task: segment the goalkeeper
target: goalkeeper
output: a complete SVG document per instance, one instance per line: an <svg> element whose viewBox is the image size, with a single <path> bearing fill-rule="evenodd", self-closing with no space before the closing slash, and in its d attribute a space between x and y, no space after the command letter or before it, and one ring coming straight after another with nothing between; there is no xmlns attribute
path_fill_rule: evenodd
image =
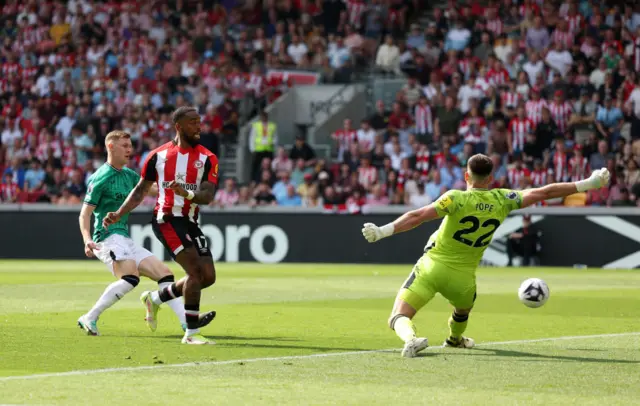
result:
<svg viewBox="0 0 640 406"><path fill-rule="evenodd" d="M492 181L493 164L490 158L479 153L469 159L465 176L467 191L450 190L430 205L406 213L393 222L380 227L370 223L364 224L362 232L367 241L372 243L395 234L410 230L426 222L445 217L440 226L429 239L424 250L424 254L418 261L397 295L388 324L405 343L402 353L402 357L415 357L418 352L428 347L427 338L418 337L412 320L416 313L438 293L447 299L454 308L449 321L450 334L443 344L447 347L472 348L475 341L463 335L476 298L476 278L475 271L494 233L511 211L526 207L545 200L564 197L579 192L600 188L608 184L610 175L606 168L594 171L588 179L572 183L559 183L522 191L503 189L487 189Z"/></svg>

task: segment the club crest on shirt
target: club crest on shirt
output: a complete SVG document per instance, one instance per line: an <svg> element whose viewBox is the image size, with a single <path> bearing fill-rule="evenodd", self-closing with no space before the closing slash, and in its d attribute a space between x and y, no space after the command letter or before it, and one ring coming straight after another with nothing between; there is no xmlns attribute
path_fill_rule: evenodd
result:
<svg viewBox="0 0 640 406"><path fill-rule="evenodd" d="M202 168L204 165L202 161L197 160L197 161L194 162L194 167L198 169Z"/></svg>
<svg viewBox="0 0 640 406"><path fill-rule="evenodd" d="M516 200L517 196L517 193L513 191L512 191L506 194L506 196L507 198L512 200Z"/></svg>

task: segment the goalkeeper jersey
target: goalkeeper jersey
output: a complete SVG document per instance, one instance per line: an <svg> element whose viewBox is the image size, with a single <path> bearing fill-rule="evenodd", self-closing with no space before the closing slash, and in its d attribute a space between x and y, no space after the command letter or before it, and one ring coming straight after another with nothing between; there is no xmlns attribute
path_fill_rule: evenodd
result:
<svg viewBox="0 0 640 406"><path fill-rule="evenodd" d="M470 189L466 191L450 190L434 202L437 213L444 218L438 230L432 234L425 248L426 255L435 261L461 271L475 274L475 270L482 258L484 252L490 243L494 233L511 211L519 209L522 203L522 192L505 189Z"/></svg>

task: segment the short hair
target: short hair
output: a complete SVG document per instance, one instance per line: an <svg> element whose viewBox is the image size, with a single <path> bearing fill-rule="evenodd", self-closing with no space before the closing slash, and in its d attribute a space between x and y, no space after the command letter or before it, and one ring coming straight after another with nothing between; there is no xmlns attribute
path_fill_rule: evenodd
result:
<svg viewBox="0 0 640 406"><path fill-rule="evenodd" d="M174 125L178 123L181 119L189 113L193 112L197 113L197 109L193 107L183 106L175 110L172 114L172 122Z"/></svg>
<svg viewBox="0 0 640 406"><path fill-rule="evenodd" d="M105 138L105 145L109 144L111 142L117 141L123 139L131 139L131 135L128 133L124 131L120 130L115 130L108 133Z"/></svg>
<svg viewBox="0 0 640 406"><path fill-rule="evenodd" d="M487 156L483 154L476 154L471 157L468 162L468 169L471 175L476 176L480 178L485 178L489 176L493 171L493 163L491 159Z"/></svg>

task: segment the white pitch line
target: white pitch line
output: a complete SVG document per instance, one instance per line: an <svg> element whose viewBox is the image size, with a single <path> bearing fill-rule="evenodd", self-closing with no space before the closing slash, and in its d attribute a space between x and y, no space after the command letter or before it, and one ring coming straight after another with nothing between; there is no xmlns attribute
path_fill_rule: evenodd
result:
<svg viewBox="0 0 640 406"><path fill-rule="evenodd" d="M398 348L391 349L369 350L345 352L319 353L315 354L273 357L254 358L219 361L195 362L176 364L166 364L142 366L109 368L89 370L81 370L62 372L0 377L0 382L19 380L26 380L84 375L151 370L170 368L179 368L203 366L226 365L240 363L252 363L264 361L278 361L345 356L377 353L394 352L399 352ZM597 338L608 338L630 336L640 336L640 332L628 332L626 333L620 333L576 336L565 336L533 339L479 343L475 346L495 346L517 344L523 344L569 340L575 340ZM426 350L442 349L444 346L430 346Z"/></svg>

